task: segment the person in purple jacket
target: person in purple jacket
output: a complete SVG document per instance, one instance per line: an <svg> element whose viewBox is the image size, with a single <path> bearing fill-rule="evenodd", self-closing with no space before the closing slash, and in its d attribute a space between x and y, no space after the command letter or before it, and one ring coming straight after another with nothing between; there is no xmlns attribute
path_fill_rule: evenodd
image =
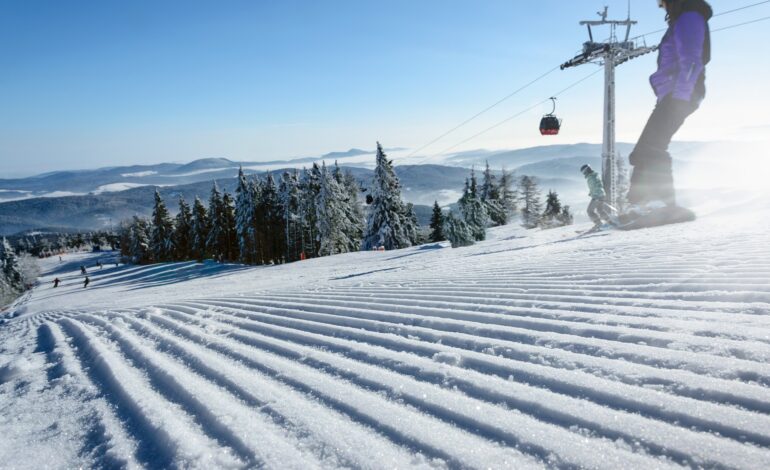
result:
<svg viewBox="0 0 770 470"><path fill-rule="evenodd" d="M629 159L633 169L628 196L628 202L638 210L655 205L672 207L676 206L672 169L672 159L667 149L674 135L684 123L685 119L697 109L705 96L705 66L710 60L710 33L708 23L713 14L711 7L703 0L658 0L659 6L666 9L668 28L659 46L658 69L650 78L650 83L657 97L657 103Z"/></svg>

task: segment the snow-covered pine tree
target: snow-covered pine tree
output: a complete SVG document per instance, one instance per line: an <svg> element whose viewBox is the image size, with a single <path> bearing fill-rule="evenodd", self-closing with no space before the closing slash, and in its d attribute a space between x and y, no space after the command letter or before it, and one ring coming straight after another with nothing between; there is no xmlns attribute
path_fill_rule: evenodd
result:
<svg viewBox="0 0 770 470"><path fill-rule="evenodd" d="M179 210L176 216L173 238L174 249L175 251L174 258L180 261L189 260L192 256L192 241L193 237L192 222L192 214L189 206L181 195L179 201Z"/></svg>
<svg viewBox="0 0 770 470"><path fill-rule="evenodd" d="M419 221L416 214L413 203L410 202L405 204L405 212L404 217L406 232L410 242L412 245L416 245L420 244L420 228Z"/></svg>
<svg viewBox="0 0 770 470"><path fill-rule="evenodd" d="M319 242L317 232L317 223L318 215L316 211L316 204L317 196L320 190L321 178L321 168L314 162L310 170L303 169L303 175L301 181L301 216L303 228L302 231L302 251L307 259L318 256L319 246Z"/></svg>
<svg viewBox="0 0 770 470"><path fill-rule="evenodd" d="M203 261L208 256L207 243L209 232L209 217L206 208L200 199L196 196L193 206L192 215L192 228L191 253L194 258L199 261Z"/></svg>
<svg viewBox="0 0 770 470"><path fill-rule="evenodd" d="M120 247L120 254L122 258L130 258L131 232L131 220L122 220L119 224L117 229L118 235L118 243ZM62 237L61 241L63 249L66 249L68 242L65 237Z"/></svg>
<svg viewBox="0 0 770 470"><path fill-rule="evenodd" d="M227 245L227 236L224 218L224 207L222 195L215 180L213 184L209 200L208 214L209 216L209 232L206 242L207 252L217 260L222 260L226 257Z"/></svg>
<svg viewBox="0 0 770 470"><path fill-rule="evenodd" d="M152 218L150 246L152 253L155 262L164 262L173 260L174 248L172 237L174 232L173 222L166 206L157 188L154 195L154 205L152 214Z"/></svg>
<svg viewBox="0 0 770 470"><path fill-rule="evenodd" d="M241 263L251 264L255 263L255 227L253 221L255 211L253 205L255 201L254 195L251 193L253 186L250 185L241 167L238 174L238 185L236 189L235 210L236 234L238 242L239 255L238 258Z"/></svg>
<svg viewBox="0 0 770 470"><path fill-rule="evenodd" d="M345 200L347 196L335 177L329 172L324 162L321 168L320 190L316 198L317 228L317 233L320 241L319 256L327 256L347 252L350 244L344 229L347 219L344 208Z"/></svg>
<svg viewBox="0 0 770 470"><path fill-rule="evenodd" d="M447 239L451 242L451 246L455 248L473 245L475 239L471 229L463 219L456 217L450 210L444 218L443 231Z"/></svg>
<svg viewBox="0 0 770 470"><path fill-rule="evenodd" d="M4 236L0 245L0 260L2 275L6 284L13 292L18 293L22 292L24 288L23 278L19 263L19 260L13 248Z"/></svg>
<svg viewBox="0 0 770 470"><path fill-rule="evenodd" d="M496 176L493 174L487 160L483 176L482 184L480 190L480 197L485 206L492 226L500 226L507 224L507 215L501 199L500 188L496 180Z"/></svg>
<svg viewBox="0 0 770 470"><path fill-rule="evenodd" d="M359 183L350 171L346 170L342 176L342 184L347 196L347 203L345 207L347 222L344 230L350 242L349 251L360 251L365 228L365 218L363 209L359 195L362 191Z"/></svg>
<svg viewBox="0 0 770 470"><path fill-rule="evenodd" d="M446 240L443 229L445 216L444 216L443 212L437 202L438 201L434 201L434 204L431 218L430 227L431 231L429 235L429 242L438 242Z"/></svg>
<svg viewBox="0 0 770 470"><path fill-rule="evenodd" d="M236 227L236 222L234 208L234 202L233 198L229 193L225 191L222 198L222 220L223 224L224 260L233 261L237 260L239 255Z"/></svg>
<svg viewBox="0 0 770 470"><path fill-rule="evenodd" d="M10 246L5 238L3 238L0 244L0 307L4 306L12 301L17 296L17 292L11 285L6 273L6 253L10 248Z"/></svg>
<svg viewBox="0 0 770 470"><path fill-rule="evenodd" d="M409 247L411 244L406 229L404 204L401 198L399 181L394 171L392 161L388 160L379 142L377 146L376 166L371 187L372 202L369 212L363 246L364 250L374 249L381 246L388 250Z"/></svg>
<svg viewBox="0 0 770 470"><path fill-rule="evenodd" d="M499 197L499 203L503 211L502 215L504 215L506 224L510 221L511 217L515 216L517 212L518 195L516 190L512 188L514 180L512 173L508 172L503 167L498 187Z"/></svg>
<svg viewBox="0 0 770 470"><path fill-rule="evenodd" d="M285 251L283 232L283 213L278 194L278 188L271 173L268 173L262 189L261 209L263 228L265 235L265 262L277 264L283 259Z"/></svg>
<svg viewBox="0 0 770 470"><path fill-rule="evenodd" d="M540 198L540 192L535 178L525 175L521 177L519 185L520 189L520 199L523 205L521 212L523 226L530 229L538 226L540 220L542 209L542 204Z"/></svg>
<svg viewBox="0 0 770 470"><path fill-rule="evenodd" d="M249 191L252 196L252 200L251 205L253 209L253 213L251 217L252 230L254 235L254 247L253 258L255 264L264 264L266 243L265 238L264 210L262 202L263 182L259 177L255 176L248 180Z"/></svg>
<svg viewBox="0 0 770 470"><path fill-rule="evenodd" d="M132 262L136 264L146 264L154 262L153 255L150 244L151 230L151 224L147 219L140 217L134 215L130 228L130 242L129 255Z"/></svg>
<svg viewBox="0 0 770 470"><path fill-rule="evenodd" d="M489 217L485 205L481 200L476 180L475 171L471 170L470 178L466 180L463 195L458 202L458 207L462 215L464 220L476 241L484 240L486 236L486 228L489 223Z"/></svg>
<svg viewBox="0 0 770 470"><path fill-rule="evenodd" d="M296 261L300 259L301 247L301 228L300 203L299 176L297 170L292 173L287 171L282 174L281 180L279 185L278 196L282 210L283 234L285 250L285 257L287 262Z"/></svg>
<svg viewBox="0 0 770 470"><path fill-rule="evenodd" d="M559 215L559 219L562 225L572 225L574 221L574 218L571 212L569 205L564 205Z"/></svg>
<svg viewBox="0 0 770 470"><path fill-rule="evenodd" d="M540 224L544 227L556 227L562 225L560 217L562 210L562 205L556 192L550 189L546 198L546 206L541 218Z"/></svg>

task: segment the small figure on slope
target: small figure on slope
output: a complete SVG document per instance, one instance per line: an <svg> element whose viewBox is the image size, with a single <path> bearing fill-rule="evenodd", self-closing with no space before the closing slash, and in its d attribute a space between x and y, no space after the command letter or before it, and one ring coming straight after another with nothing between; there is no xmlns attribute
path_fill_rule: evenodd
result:
<svg viewBox="0 0 770 470"><path fill-rule="evenodd" d="M84 282L84 288L87 288L90 283L90 280L88 276L86 276Z"/></svg>
<svg viewBox="0 0 770 470"><path fill-rule="evenodd" d="M86 267L82 265L80 267L81 274L85 275L87 272Z"/></svg>
<svg viewBox="0 0 770 470"><path fill-rule="evenodd" d="M657 103L629 159L633 169L628 196L630 207L626 218L631 219L648 213L657 208L665 208L673 213L681 213L685 211L677 207L672 172L672 159L667 149L674 135L683 124L686 118L698 108L705 95L705 66L710 60L710 36L708 22L713 14L711 7L703 0L658 0L659 6L666 9L667 30L659 46L658 69L649 79L657 98Z"/></svg>
<svg viewBox="0 0 770 470"><path fill-rule="evenodd" d="M597 228L604 224L616 225L612 213L612 208L606 203L605 198L606 197L601 178L587 163L581 167L581 171L586 178L589 189L589 194L591 201L587 210L588 215Z"/></svg>
<svg viewBox="0 0 770 470"><path fill-rule="evenodd" d="M56 288L58 287L60 283L60 279L58 277L56 278L55 278L53 282L54 286L52 287Z"/></svg>

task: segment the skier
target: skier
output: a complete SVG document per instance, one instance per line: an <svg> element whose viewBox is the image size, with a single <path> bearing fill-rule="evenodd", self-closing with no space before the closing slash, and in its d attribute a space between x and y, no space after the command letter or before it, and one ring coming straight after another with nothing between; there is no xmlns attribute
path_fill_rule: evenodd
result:
<svg viewBox="0 0 770 470"><path fill-rule="evenodd" d="M710 35L708 23L714 12L705 0L658 0L659 7L666 9L667 30L659 46L658 69L650 78L650 83L657 97L657 103L629 159L633 169L628 197L631 206L628 213L635 216L643 215L656 208L676 209L676 202L672 171L672 159L667 150L673 136L683 124L686 118L696 110L705 96L705 66L710 60Z"/></svg>
<svg viewBox="0 0 770 470"><path fill-rule="evenodd" d="M81 274L85 275L87 272L86 267L82 265L80 266Z"/></svg>
<svg viewBox="0 0 770 470"><path fill-rule="evenodd" d="M87 288L90 283L90 280L88 276L86 276L84 282L84 288Z"/></svg>
<svg viewBox="0 0 770 470"><path fill-rule="evenodd" d="M52 287L57 288L60 283L60 279L58 277L56 278L55 278L53 282L54 286Z"/></svg>
<svg viewBox="0 0 770 470"><path fill-rule="evenodd" d="M587 212L590 218L598 229L604 223L615 225L612 214L612 208L606 203L605 198L606 197L601 178L588 164L584 164L580 169L587 181L589 189L589 194L591 201L588 207Z"/></svg>

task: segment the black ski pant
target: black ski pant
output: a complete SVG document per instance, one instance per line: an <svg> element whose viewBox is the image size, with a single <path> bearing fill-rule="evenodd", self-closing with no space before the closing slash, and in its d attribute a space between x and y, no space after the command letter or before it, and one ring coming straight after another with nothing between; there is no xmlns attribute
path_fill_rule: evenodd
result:
<svg viewBox="0 0 770 470"><path fill-rule="evenodd" d="M701 98L695 98L689 102L674 99L669 95L658 103L652 113L634 149L629 157L629 162L633 168L628 196L628 201L632 204L644 204L651 201L661 201L669 205L676 205L672 166L672 159L668 151L669 145L674 135L682 126L686 118L698 108Z"/></svg>
<svg viewBox="0 0 770 470"><path fill-rule="evenodd" d="M599 225L606 221L610 221L610 211L609 207L604 198L592 198L587 210L588 215L595 225Z"/></svg>

